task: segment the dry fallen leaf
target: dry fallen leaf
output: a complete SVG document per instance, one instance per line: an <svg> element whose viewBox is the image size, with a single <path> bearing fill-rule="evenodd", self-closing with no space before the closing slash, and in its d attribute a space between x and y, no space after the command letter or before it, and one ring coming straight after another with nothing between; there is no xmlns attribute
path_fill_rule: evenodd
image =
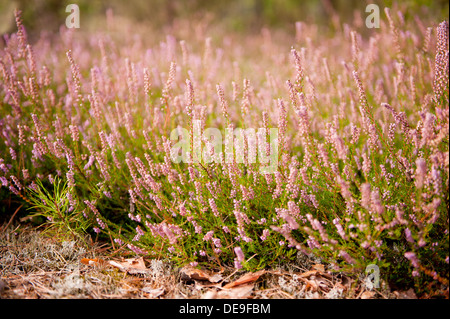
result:
<svg viewBox="0 0 450 319"><path fill-rule="evenodd" d="M197 280L208 281L212 283L216 283L222 280L224 278L218 273L211 273L204 270L198 269L190 266L186 266L181 269L181 276L182 280L186 281L193 280Z"/></svg>
<svg viewBox="0 0 450 319"><path fill-rule="evenodd" d="M373 299L374 295L375 297L375 292L373 291L366 291L363 293L362 294L360 298L363 299Z"/></svg>
<svg viewBox="0 0 450 319"><path fill-rule="evenodd" d="M90 259L92 258L83 258L79 261L82 263L86 265L93 266L104 265L106 262L104 260L96 258Z"/></svg>
<svg viewBox="0 0 450 319"><path fill-rule="evenodd" d="M320 272L325 272L325 269L323 264L314 264L313 266L312 264L312 269L315 270L319 271Z"/></svg>
<svg viewBox="0 0 450 319"><path fill-rule="evenodd" d="M394 291L393 293L396 295L397 299L418 299L418 298L413 289L411 287L409 290L405 291Z"/></svg>
<svg viewBox="0 0 450 319"><path fill-rule="evenodd" d="M299 275L302 278L306 278L314 275L318 275L318 271L316 270L309 270L311 271L307 271Z"/></svg>
<svg viewBox="0 0 450 319"><path fill-rule="evenodd" d="M235 281L230 283L226 284L223 288L227 289L232 288L236 286L241 285L248 283L250 283L256 281L259 277L265 273L265 270L261 270L253 273L247 273Z"/></svg>
<svg viewBox="0 0 450 319"><path fill-rule="evenodd" d="M130 258L123 261L118 262L116 261L109 261L109 264L120 269L122 271L127 272L131 274L144 273L148 272L148 270L144 262L143 257L138 257L140 258Z"/></svg>
<svg viewBox="0 0 450 319"><path fill-rule="evenodd" d="M164 287L153 288L151 287L143 287L141 290L146 293L147 293L149 298L156 298L162 295L165 291Z"/></svg>

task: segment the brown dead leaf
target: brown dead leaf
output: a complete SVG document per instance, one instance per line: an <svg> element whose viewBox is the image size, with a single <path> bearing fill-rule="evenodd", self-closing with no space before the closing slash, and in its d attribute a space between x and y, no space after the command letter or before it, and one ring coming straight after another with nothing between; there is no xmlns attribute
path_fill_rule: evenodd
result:
<svg viewBox="0 0 450 319"><path fill-rule="evenodd" d="M314 264L313 266L312 264L312 269L315 270L316 270L320 272L325 272L325 268L323 264Z"/></svg>
<svg viewBox="0 0 450 319"><path fill-rule="evenodd" d="M413 289L411 287L409 290L405 291L393 291L394 295L396 295L397 299L418 299L418 298Z"/></svg>
<svg viewBox="0 0 450 319"><path fill-rule="evenodd" d="M104 265L107 263L104 260L96 258L90 259L92 258L83 258L79 261L82 263L86 265L93 266Z"/></svg>
<svg viewBox="0 0 450 319"><path fill-rule="evenodd" d="M341 291L346 291L348 287L338 282L334 284L334 288L339 289L343 290Z"/></svg>
<svg viewBox="0 0 450 319"><path fill-rule="evenodd" d="M143 257L138 257L140 258L132 258L126 259L123 261L109 261L109 264L120 269L122 271L127 272L130 274L145 273L149 271L145 265Z"/></svg>
<svg viewBox="0 0 450 319"><path fill-rule="evenodd" d="M241 285L253 282L255 282L259 277L265 273L265 270L261 270L253 273L247 273L235 281L230 283L226 284L223 288L227 289L235 287Z"/></svg>
<svg viewBox="0 0 450 319"><path fill-rule="evenodd" d="M311 271L307 271L299 275L302 278L307 278L312 276L315 275L315 276L319 274L317 270L309 270Z"/></svg>
<svg viewBox="0 0 450 319"><path fill-rule="evenodd" d="M190 266L186 266L181 269L181 277L183 281L195 280L208 281L212 283L217 283L223 279L223 278L220 273L213 273L200 269L195 268Z"/></svg>
<svg viewBox="0 0 450 319"><path fill-rule="evenodd" d="M157 288L147 287L148 286L141 288L142 291L146 293L149 298L156 298L164 294L165 290L165 288L163 287L159 287Z"/></svg>
<svg viewBox="0 0 450 319"><path fill-rule="evenodd" d="M373 291L366 291L363 293L362 294L360 298L363 299L373 299L374 295L375 297L375 292Z"/></svg>

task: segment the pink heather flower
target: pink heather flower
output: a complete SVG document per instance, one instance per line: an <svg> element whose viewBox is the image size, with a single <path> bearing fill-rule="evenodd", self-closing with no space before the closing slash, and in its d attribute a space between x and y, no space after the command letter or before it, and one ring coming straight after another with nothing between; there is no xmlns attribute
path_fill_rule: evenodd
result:
<svg viewBox="0 0 450 319"><path fill-rule="evenodd" d="M136 203L136 199L135 194L133 190L134 189L129 189L128 191L130 195L130 198L132 203Z"/></svg>
<svg viewBox="0 0 450 319"><path fill-rule="evenodd" d="M11 179L19 190L22 190L23 187L22 186L18 179L13 175L10 176Z"/></svg>
<svg viewBox="0 0 450 319"><path fill-rule="evenodd" d="M304 71L303 71L301 58L298 52L293 48L292 47L291 52L293 56L296 72L295 82L295 86L301 88L301 84L303 80L304 76Z"/></svg>
<svg viewBox="0 0 450 319"><path fill-rule="evenodd" d="M37 184L33 181L28 187L36 192L38 192L38 188ZM3 186L8 186L3 184L3 179L2 182Z"/></svg>
<svg viewBox="0 0 450 319"><path fill-rule="evenodd" d="M196 224L194 227L195 229L195 233L199 234L202 233L202 226ZM194 220L192 223L194 224Z"/></svg>
<svg viewBox="0 0 450 319"><path fill-rule="evenodd" d="M68 186L70 187L74 187L76 186L74 176L74 172L71 168L66 174L66 176L68 180Z"/></svg>
<svg viewBox="0 0 450 319"><path fill-rule="evenodd" d="M212 241L215 246L215 247L220 248L222 247L221 242L222 241L218 238L212 238Z"/></svg>
<svg viewBox="0 0 450 319"><path fill-rule="evenodd" d="M95 202L93 203L88 200L85 200L84 202L91 210L96 216L99 216L100 214L96 207L94 206L95 204Z"/></svg>
<svg viewBox="0 0 450 319"><path fill-rule="evenodd" d="M241 248L241 247L238 246L234 248L234 251L236 255L238 261L241 262L245 260L245 257L243 252Z"/></svg>
<svg viewBox="0 0 450 319"><path fill-rule="evenodd" d="M408 223L403 217L404 212L402 210L398 209L396 209L396 218L399 223L404 225Z"/></svg>
<svg viewBox="0 0 450 319"><path fill-rule="evenodd" d="M127 247L131 250L137 254L146 254L146 251L139 248L131 244L127 244Z"/></svg>
<svg viewBox="0 0 450 319"><path fill-rule="evenodd" d="M354 264L355 262L355 261L347 252L340 250L339 255L343 258L344 258L345 261L350 264Z"/></svg>
<svg viewBox="0 0 450 319"><path fill-rule="evenodd" d="M207 232L203 238L203 241L207 241L211 240L214 233L214 231L211 231Z"/></svg>
<svg viewBox="0 0 450 319"><path fill-rule="evenodd" d="M177 236L175 236L170 228L165 224L164 225L163 223L162 230L169 240L170 243L172 244L176 244L177 240Z"/></svg>
<svg viewBox="0 0 450 319"><path fill-rule="evenodd" d="M363 241L365 242L361 243L361 247L365 249L368 249L370 245L369 244L367 241Z"/></svg>
<svg viewBox="0 0 450 319"><path fill-rule="evenodd" d="M24 169L22 170L23 176L23 178L26 180L28 180L30 177L28 169Z"/></svg>
<svg viewBox="0 0 450 319"><path fill-rule="evenodd" d="M39 139L41 139L43 137L41 124L40 123L36 115L35 114L31 114L32 119L35 125L35 128Z"/></svg>
<svg viewBox="0 0 450 319"><path fill-rule="evenodd" d="M107 226L105 224L101 219L97 218L96 220L101 229L103 229Z"/></svg>
<svg viewBox="0 0 450 319"><path fill-rule="evenodd" d="M95 233L99 234L100 233L100 229L96 227L93 228L93 229Z"/></svg>
<svg viewBox="0 0 450 319"><path fill-rule="evenodd" d="M440 193L442 180L440 170L439 172L434 164L432 167L431 175L433 184L434 192L434 194L438 195Z"/></svg>
<svg viewBox="0 0 450 319"><path fill-rule="evenodd" d="M378 214L382 214L384 211L384 207L381 202L380 196L378 190L379 189L374 189L371 193L371 209L377 213Z"/></svg>
<svg viewBox="0 0 450 319"><path fill-rule="evenodd" d="M118 238L115 238L114 241L115 242L120 245L123 245L124 244L122 240Z"/></svg>
<svg viewBox="0 0 450 319"><path fill-rule="evenodd" d="M419 268L419 262L415 253L411 252L406 252L404 255L411 263L414 268Z"/></svg>
<svg viewBox="0 0 450 319"><path fill-rule="evenodd" d="M281 212L281 217L286 221L291 229L298 229L299 227L299 225L295 220L288 212L287 210L283 210L282 214Z"/></svg>
<svg viewBox="0 0 450 319"><path fill-rule="evenodd" d="M216 87L217 93L219 97L219 100L222 111L223 116L228 119L228 103L225 98L224 93L224 91L221 85L217 83Z"/></svg>
<svg viewBox="0 0 450 319"><path fill-rule="evenodd" d="M268 229L264 229L262 235L260 237L261 240L264 241L266 240L269 234L269 230Z"/></svg>
<svg viewBox="0 0 450 319"><path fill-rule="evenodd" d="M286 114L287 114L285 105L283 100L281 99L277 99L277 102L279 110L278 123L279 133L279 137L278 139L280 147L279 146L280 151L284 151L282 150L285 149L286 145L285 134L287 125Z"/></svg>
<svg viewBox="0 0 450 319"><path fill-rule="evenodd" d="M317 200L315 195L313 194L309 194L309 199L315 208L318 209L319 205L318 201Z"/></svg>
<svg viewBox="0 0 450 319"><path fill-rule="evenodd" d="M88 163L83 167L83 170L85 170L89 169L90 165L91 167L92 165L93 164L95 160L95 156L90 156L89 159Z"/></svg>
<svg viewBox="0 0 450 319"><path fill-rule="evenodd" d="M3 176L1 176L0 179L1 183L2 181L2 186L7 187L9 183L7 179ZM35 189L31 187L31 184L29 187L33 189ZM33 181L32 185L34 183ZM35 191L37 191L36 189Z"/></svg>
<svg viewBox="0 0 450 319"><path fill-rule="evenodd" d="M352 137L350 143L352 144L356 144L358 141L360 134L360 130L357 126L352 123L351 126L351 135Z"/></svg>
<svg viewBox="0 0 450 319"><path fill-rule="evenodd" d="M411 232L409 228L406 228L404 232L405 234L406 240L411 243L414 243L414 238L413 240Z"/></svg>
<svg viewBox="0 0 450 319"><path fill-rule="evenodd" d="M343 227L341 226L339 222L339 218L335 218L334 220L333 218L333 223L337 229L338 234L345 240L348 240L348 238L345 233Z"/></svg>
<svg viewBox="0 0 450 319"><path fill-rule="evenodd" d="M266 223L267 222L266 218L262 218L259 220L257 220L257 224L261 225Z"/></svg>
<svg viewBox="0 0 450 319"><path fill-rule="evenodd" d="M307 240L307 244L310 249L314 249L316 248L320 249L321 247L321 246L317 240L312 236L310 235L308 239Z"/></svg>
<svg viewBox="0 0 450 319"><path fill-rule="evenodd" d="M9 148L11 157L13 160L17 160L17 158L15 150L11 147L10 146L10 150Z"/></svg>
<svg viewBox="0 0 450 319"><path fill-rule="evenodd" d="M209 201L209 204L214 215L214 216L218 217L219 216L219 212L217 208L216 204L213 198L211 198L207 201Z"/></svg>
<svg viewBox="0 0 450 319"><path fill-rule="evenodd" d="M421 158L418 158L416 161L417 168L415 174L415 184L417 188L422 188L425 178L427 169L427 165L425 159Z"/></svg>
<svg viewBox="0 0 450 319"><path fill-rule="evenodd" d="M101 172L105 179L106 180L108 181L111 178L108 171L106 162L104 158L101 154L97 153L97 154L96 158L99 164Z"/></svg>
<svg viewBox="0 0 450 319"><path fill-rule="evenodd" d="M241 104L241 110L243 114L247 114L249 106L252 104L251 99L251 95L253 92L253 88L251 87L250 80L246 79L243 79L243 98Z"/></svg>
<svg viewBox="0 0 450 319"><path fill-rule="evenodd" d="M319 143L318 146L318 150L320 157L322 160L322 162L325 167L329 167L329 161L328 154L323 143Z"/></svg>
<svg viewBox="0 0 450 319"><path fill-rule="evenodd" d="M230 233L230 231L228 227L227 226L223 226L222 228L225 233Z"/></svg>
<svg viewBox="0 0 450 319"><path fill-rule="evenodd" d="M363 162L362 169L363 171L367 176L370 172L371 168L371 162L369 157L367 153L363 153L362 158L363 156Z"/></svg>
<svg viewBox="0 0 450 319"><path fill-rule="evenodd" d="M79 139L79 131L77 126L75 125L69 125L69 128L71 133L71 137L74 142L78 141Z"/></svg>
<svg viewBox="0 0 450 319"><path fill-rule="evenodd" d="M139 214L133 215L130 213L129 212L128 217L132 220L137 222L141 222L141 216Z"/></svg>

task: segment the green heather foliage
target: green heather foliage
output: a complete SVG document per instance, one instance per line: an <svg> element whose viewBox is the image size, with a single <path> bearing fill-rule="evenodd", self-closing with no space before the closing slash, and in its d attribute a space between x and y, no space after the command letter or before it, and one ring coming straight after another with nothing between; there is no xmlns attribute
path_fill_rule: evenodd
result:
<svg viewBox="0 0 450 319"><path fill-rule="evenodd" d="M167 258L179 264L208 265L233 265L253 270L286 262L301 254L313 255L332 265L336 270L360 273L370 264L378 264L382 278L399 285L421 285L425 282L448 284L449 256L449 158L448 23L415 20L413 24L387 9L380 27L364 37L348 24L332 32L324 32L316 25L296 22L295 34L274 38L267 29L242 41L232 35L210 38L202 25L179 24L180 34L168 34L164 41L149 46L147 32L119 36L113 32L100 32L87 35L63 28L53 37L43 34L36 43L30 44L19 15L16 11L17 32L4 35L0 55L0 167L1 197L11 196L46 218L46 224L68 234L90 234L110 241L116 250L121 247L154 258ZM264 163L250 161L248 142L233 155L244 155L244 161L176 163L170 157L172 131L179 126L192 134L194 121L200 121L202 130L215 127L224 134L226 128L278 128L278 168L274 174L260 174ZM210 151L210 140L202 139L202 149Z"/></svg>

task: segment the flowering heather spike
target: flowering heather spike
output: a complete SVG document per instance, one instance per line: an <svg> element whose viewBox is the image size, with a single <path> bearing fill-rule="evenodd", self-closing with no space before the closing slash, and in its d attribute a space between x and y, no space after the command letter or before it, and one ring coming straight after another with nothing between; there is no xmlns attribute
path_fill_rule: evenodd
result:
<svg viewBox="0 0 450 319"><path fill-rule="evenodd" d="M416 255L414 252L406 252L404 255L411 263L414 268L419 268L419 264L420 265Z"/></svg>
<svg viewBox="0 0 450 319"><path fill-rule="evenodd" d="M438 102L444 92L445 88L448 88L449 80L449 74L448 70L449 66L449 52L448 48L449 34L449 26L447 21L443 21L437 28L437 42L435 62L434 79L433 86L435 95L434 96L435 101ZM447 95L447 102L448 100L448 93Z"/></svg>
<svg viewBox="0 0 450 319"><path fill-rule="evenodd" d="M350 264L354 264L355 262L355 260L346 252L342 250L340 250L339 255L340 256L345 259L346 262Z"/></svg>
<svg viewBox="0 0 450 319"><path fill-rule="evenodd" d="M166 104L169 97L169 95L172 89L173 83L175 79L176 73L176 63L172 61L170 65L169 74L165 85L162 92L162 96L165 100L164 104L165 102Z"/></svg>
<svg viewBox="0 0 450 319"><path fill-rule="evenodd" d="M23 57L25 54L27 43L27 36L25 28L23 25L22 20L22 11L17 9L15 9L14 14L15 14L15 18L17 29L17 37L19 41L19 57Z"/></svg>
<svg viewBox="0 0 450 319"><path fill-rule="evenodd" d="M385 7L384 10L389 23L389 24L393 38L394 46L396 50L397 55L401 60L402 58L402 52L401 47L399 41L399 32L395 24L390 12L391 9L389 7Z"/></svg>
<svg viewBox="0 0 450 319"><path fill-rule="evenodd" d="M411 232L409 228L406 228L404 232L405 234L406 240L411 243L414 243L414 238L413 240Z"/></svg>
<svg viewBox="0 0 450 319"><path fill-rule="evenodd" d="M41 139L43 137L41 124L40 123L36 115L35 114L31 114L32 119L34 123L37 135L38 135L38 139Z"/></svg>
<svg viewBox="0 0 450 319"><path fill-rule="evenodd" d="M359 101L362 109L365 113L362 115L367 116L371 116L372 111L369 106L366 97L366 93L358 73L355 69L352 73L355 81L356 82L359 93Z"/></svg>
<svg viewBox="0 0 450 319"><path fill-rule="evenodd" d="M251 104L251 99L250 101L251 95L251 91L250 82L248 79L244 79L243 82L243 98L241 104L241 110L243 115L249 114L248 113L248 108L249 108Z"/></svg>
<svg viewBox="0 0 450 319"><path fill-rule="evenodd" d="M238 246L234 248L234 251L236 255L238 261L241 262L245 261L245 257L243 252L241 248L241 247Z"/></svg>
<svg viewBox="0 0 450 319"><path fill-rule="evenodd" d="M355 31L351 31L350 36L351 34L351 40L352 44L351 49L352 56L352 60L356 68L359 64L359 54L360 50L357 39L357 34Z"/></svg>
<svg viewBox="0 0 450 319"><path fill-rule="evenodd" d="M419 158L416 160L416 164L417 168L415 174L415 186L419 189L421 189L423 186L427 172L427 166L426 162L423 158Z"/></svg>
<svg viewBox="0 0 450 319"><path fill-rule="evenodd" d="M194 91L192 83L189 79L186 79L185 101L186 108L186 112L187 114L191 119L191 121L193 116L194 100Z"/></svg>
<svg viewBox="0 0 450 319"><path fill-rule="evenodd" d="M295 80L294 84L295 84L297 90L301 91L302 89L302 82L304 77L304 73L300 56L297 51L293 48L291 50L291 54L293 55L296 73L295 74Z"/></svg>
<svg viewBox="0 0 450 319"><path fill-rule="evenodd" d="M286 147L285 132L286 134L287 123L286 116L287 114L283 99L278 99L277 102L279 110L278 123L279 134L278 138L279 144L280 145L279 149L282 153Z"/></svg>
<svg viewBox="0 0 450 319"><path fill-rule="evenodd" d="M27 60L31 76L35 81L36 78L36 64L34 54L31 45L27 44L26 48L27 52Z"/></svg>
<svg viewBox="0 0 450 319"><path fill-rule="evenodd" d="M81 75L79 67L75 62L72 55L72 51L68 50L66 53L67 56L71 67L73 86L72 91L73 89L74 106L77 108L81 106L81 103L83 99L81 93Z"/></svg>

